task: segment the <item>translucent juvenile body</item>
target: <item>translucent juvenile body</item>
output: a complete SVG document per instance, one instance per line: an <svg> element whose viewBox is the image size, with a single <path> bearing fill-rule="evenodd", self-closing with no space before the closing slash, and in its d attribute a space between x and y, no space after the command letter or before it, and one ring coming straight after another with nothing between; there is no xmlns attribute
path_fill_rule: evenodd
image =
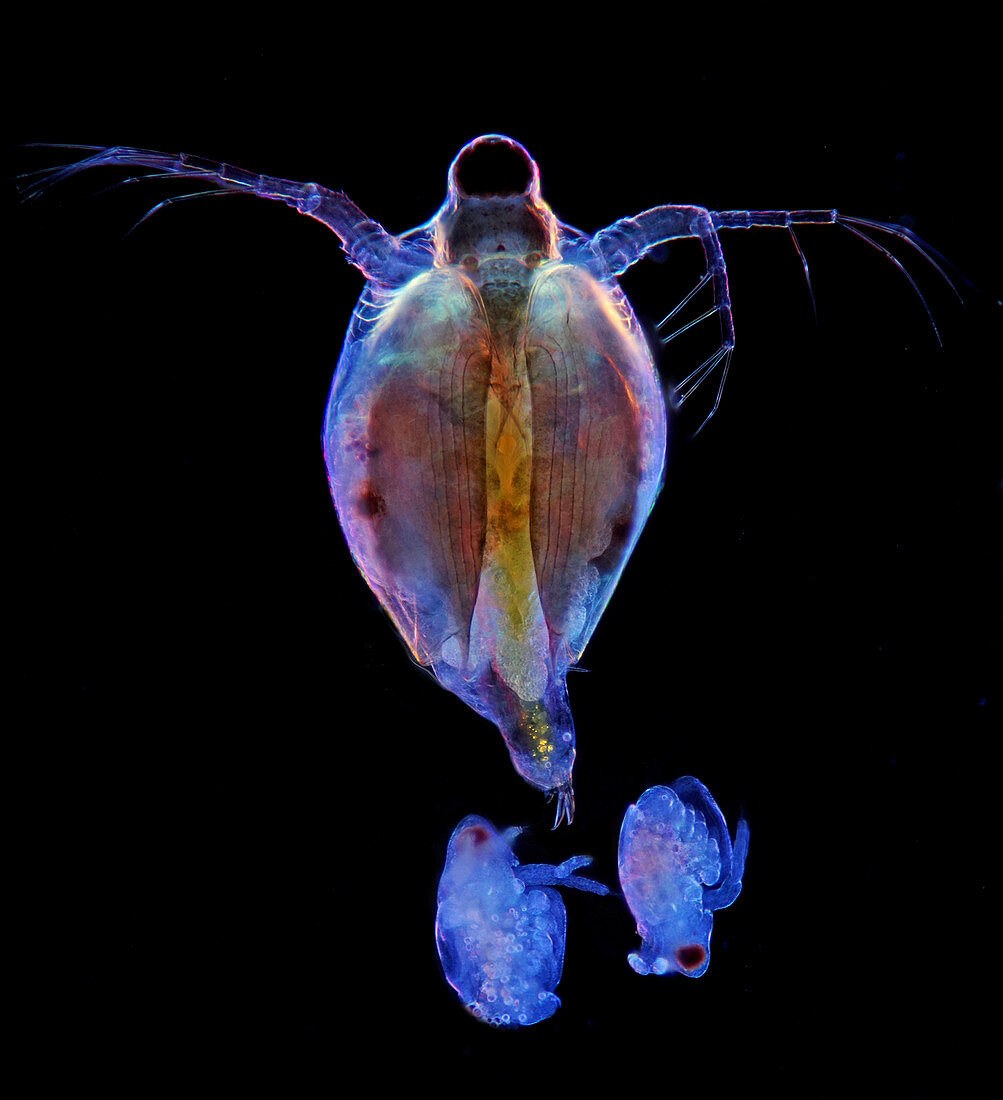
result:
<svg viewBox="0 0 1003 1100"><path fill-rule="evenodd" d="M498 1026L525 1026L550 1017L561 1004L554 991L562 975L566 930L566 911L559 893L549 886L564 886L606 895L607 887L572 873L591 862L590 857L574 857L559 865L519 865L511 846L520 829L511 829L499 834L487 820L471 814L456 827L449 842L445 865L439 885L436 924L437 949L446 979L473 1016Z"/></svg>
<svg viewBox="0 0 1003 1100"><path fill-rule="evenodd" d="M722 813L705 785L688 775L667 786L651 787L626 812L620 833L618 863L620 883L628 905L636 919L642 947L627 958L637 974L680 973L699 978L709 966L713 911L730 906L740 894L750 832L744 819L739 821L733 846Z"/></svg>
<svg viewBox="0 0 1003 1100"><path fill-rule="evenodd" d="M616 278L666 240L690 237L701 241L706 270L691 292L658 324L659 330L707 287L712 306L662 339L664 343L704 320L716 318L721 338L716 350L672 390L677 407L715 373L720 379L713 406L716 410L736 342L720 230L840 224L881 251L920 292L900 262L863 230L890 234L918 252L947 279L931 252L906 229L820 210L711 212L699 206L663 205L620 220L590 236L558 220L541 196L539 170L525 149L507 136L485 135L464 146L449 169L446 202L429 222L401 235L390 234L344 195L321 186L257 175L225 164L131 148L91 149L93 156L41 176L31 195L85 168L112 165L202 181L219 193L247 193L283 202L330 227L367 281L343 345L330 396L323 437L331 490L353 558L415 656L443 685L500 728L515 767L528 782L557 797L557 821L572 818L575 737L566 688L566 672L581 657L648 517L662 480L666 442L666 409L649 347ZM153 211L193 194L163 200Z"/></svg>

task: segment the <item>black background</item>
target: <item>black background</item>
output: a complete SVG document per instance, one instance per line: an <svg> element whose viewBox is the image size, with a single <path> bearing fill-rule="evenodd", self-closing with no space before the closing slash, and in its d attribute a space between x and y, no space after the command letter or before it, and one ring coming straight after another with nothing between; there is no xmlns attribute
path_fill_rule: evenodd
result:
<svg viewBox="0 0 1003 1100"><path fill-rule="evenodd" d="M36 1069L145 1084L199 1067L201 1081L279 1070L291 1094L338 1087L361 1068L372 1088L559 1088L572 1092L577 1072L714 1090L731 1080L824 1094L840 1073L918 1095L941 1068L964 1075L986 1055L980 987L994 928L986 908L996 784L987 758L998 653L998 251L990 82L977 57L945 39L852 47L835 27L786 45L713 49L692 29L635 25L628 38L599 24L569 33L447 43L442 30L362 25L327 35L300 13L298 37L279 43L269 28L220 44L151 32L108 50L93 27L19 39L8 71L17 141L119 143L202 155L268 174L340 188L393 232L427 221L443 199L448 162L478 132L511 133L539 160L545 195L560 218L589 231L663 201L749 209L829 207L909 224L972 279L965 310L920 257L891 244L921 286L944 337L943 351L901 272L842 228L803 230L818 307L816 324L795 248L781 230L725 236L739 345L719 415L692 441L697 413L673 430L664 492L570 688L578 735L575 825L549 833L551 808L512 771L500 736L416 667L351 562L328 495L319 438L329 382L362 280L324 227L279 205L241 196L180 203L125 234L154 202L192 188L156 181L98 193L121 174L87 173L26 207L12 203L11 487L26 516L9 537L23 555L12 585L28 611L14 635L29 710L14 723L15 850L25 869L27 991L20 1016ZM439 972L433 937L436 886L451 829L468 812L531 827L520 850L527 862L592 853L595 876L613 885L622 811L648 787L688 772L708 783L731 823L744 812L752 830L744 894L716 922L710 971L700 982L636 977L625 962L638 940L622 902L572 894L561 1012L525 1034L496 1033L467 1017ZM630 272L624 284L644 325L659 319L699 276L699 249L687 242ZM680 379L700 358L699 340L659 359L664 380ZM15 147L12 173L64 161L64 152Z"/></svg>

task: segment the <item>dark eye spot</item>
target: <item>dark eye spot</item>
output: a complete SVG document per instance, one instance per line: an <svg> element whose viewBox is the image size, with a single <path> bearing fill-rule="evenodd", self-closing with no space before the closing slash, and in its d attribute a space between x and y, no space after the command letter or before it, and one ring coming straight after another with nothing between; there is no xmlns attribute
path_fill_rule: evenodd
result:
<svg viewBox="0 0 1003 1100"><path fill-rule="evenodd" d="M386 513L386 500L374 487L368 480L363 486L358 499L358 507L361 514L373 520Z"/></svg>
<svg viewBox="0 0 1003 1100"><path fill-rule="evenodd" d="M675 954L676 961L683 970L690 971L695 969L705 961L706 957L706 953L703 947L698 944L689 944L676 949Z"/></svg>
<svg viewBox="0 0 1003 1100"><path fill-rule="evenodd" d="M479 847L490 839L490 833L482 826L473 826L463 831L462 835L465 841Z"/></svg>

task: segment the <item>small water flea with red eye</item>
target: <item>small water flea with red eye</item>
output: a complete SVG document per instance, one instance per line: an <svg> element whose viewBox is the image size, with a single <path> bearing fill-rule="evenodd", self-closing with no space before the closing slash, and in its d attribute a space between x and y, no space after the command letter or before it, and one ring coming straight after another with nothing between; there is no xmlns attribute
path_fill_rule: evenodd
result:
<svg viewBox="0 0 1003 1100"><path fill-rule="evenodd" d="M627 957L632 968L641 975L677 973L699 978L709 967L713 912L730 906L740 894L750 834L745 820L740 818L733 843L720 809L707 788L693 777L683 776L669 786L651 787L627 810L621 828L618 859L619 875L624 897L635 918L643 947Z"/></svg>
<svg viewBox="0 0 1003 1100"><path fill-rule="evenodd" d="M562 974L567 926L565 904L555 887L571 888L601 895L609 894L606 886L574 873L591 863L591 857L577 855L556 866L545 864L520 864L511 847L521 830L515 827L499 833L486 819L471 814L456 827L450 839L437 896L436 945L445 978L469 1012L481 1021L500 1027L528 1026L554 1015L561 1003L555 991Z"/></svg>

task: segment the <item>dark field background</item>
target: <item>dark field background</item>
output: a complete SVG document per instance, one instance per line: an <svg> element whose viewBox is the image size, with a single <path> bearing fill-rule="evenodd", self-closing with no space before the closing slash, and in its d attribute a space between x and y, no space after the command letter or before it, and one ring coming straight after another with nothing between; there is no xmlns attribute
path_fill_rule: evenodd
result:
<svg viewBox="0 0 1003 1100"><path fill-rule="evenodd" d="M101 192L121 174L89 173L22 208L7 184L14 296L8 329L16 528L16 676L29 705L13 723L14 844L28 929L13 951L28 980L19 1019L38 1079L66 1069L82 1081L128 1081L139 1096L167 1075L221 1081L280 1076L283 1096L340 1089L361 1067L372 1089L480 1090L485 1079L572 1093L578 1072L722 1093L730 1082L825 1096L843 1074L896 1095L923 1095L941 1069L963 1081L985 1056L984 971L997 928L987 908L997 787L989 759L999 655L999 247L988 80L977 57L941 40L820 56L819 44L712 55L652 33L652 56L605 64L569 41L507 59L311 34L292 46L252 33L223 47L151 36L129 50L103 51L86 36L34 37L9 50L15 141L123 144L202 155L268 174L341 188L392 232L424 222L439 208L451 157L477 133L507 132L530 149L557 217L589 231L663 201L749 209L829 207L910 225L973 280L964 310L925 262L891 243L928 298L944 350L903 275L877 252L837 227L802 230L819 312L816 324L796 251L782 230L725 235L738 346L720 413L695 440L696 413L672 427L665 489L570 688L578 735L575 825L550 833L551 808L513 772L499 734L416 668L352 564L328 494L319 437L330 379L362 280L324 227L275 203L233 197L178 204L124 235L151 205L187 187L159 181ZM617 832L625 807L647 787L690 772L709 784L730 822L745 814L752 836L743 896L717 918L710 971L700 982L636 977L627 966L634 924L620 901L572 894L561 1012L525 1034L496 1033L469 1019L440 975L433 939L436 888L450 831L467 812L531 827L520 851L527 862L592 853L595 877L615 885ZM690 241L629 272L624 285L644 325L662 317L700 275L700 248ZM663 380L679 380L707 353L698 339L659 359ZM10 174L63 161L63 152L13 147Z"/></svg>

